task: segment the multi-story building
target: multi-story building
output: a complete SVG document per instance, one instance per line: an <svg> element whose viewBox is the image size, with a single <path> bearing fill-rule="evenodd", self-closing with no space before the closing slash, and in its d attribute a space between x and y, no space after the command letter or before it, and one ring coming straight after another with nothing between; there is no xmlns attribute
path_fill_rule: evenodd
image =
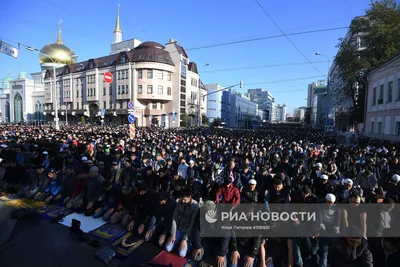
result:
<svg viewBox="0 0 400 267"><path fill-rule="evenodd" d="M327 94L327 98L330 98L326 102L325 118L329 118L324 121L325 125L322 127L326 130L333 130L334 127L337 130L342 130L350 127L349 122L350 111L353 107L353 103L350 98L344 99L338 96L343 86L344 86L342 78L339 68L334 59L329 69L328 75ZM344 44L350 44L358 51L366 50L365 33L361 32L352 32L351 30L352 26L359 20L368 19L364 16L360 16L353 19L346 35L344 38Z"/></svg>
<svg viewBox="0 0 400 267"><path fill-rule="evenodd" d="M43 114L44 106L44 88L42 80L42 73L31 73L32 79L29 79L24 71L21 71L17 78L12 78L10 74L2 80L2 84L0 86L1 92L0 96L1 108L1 118L2 122L7 123L11 122L15 123L24 122L39 122L44 120Z"/></svg>
<svg viewBox="0 0 400 267"><path fill-rule="evenodd" d="M272 108L272 115L271 122L286 122L286 104L281 105L279 104L273 103Z"/></svg>
<svg viewBox="0 0 400 267"><path fill-rule="evenodd" d="M317 86L317 84L313 82L314 83L308 84L307 104L307 108L308 107L312 108L314 96L313 91L314 93L314 90Z"/></svg>
<svg viewBox="0 0 400 267"><path fill-rule="evenodd" d="M368 89L367 94L364 133L368 137L380 139L388 139L396 142L400 141L400 56L397 56L390 61L371 71L368 75Z"/></svg>
<svg viewBox="0 0 400 267"><path fill-rule="evenodd" d="M236 92L232 92L229 88L230 94L230 116L229 127L234 128L252 128L258 112L258 108L257 104L253 102L248 98Z"/></svg>
<svg viewBox="0 0 400 267"><path fill-rule="evenodd" d="M255 89L248 89L247 94L246 94L250 99L253 102L257 104L260 111L262 111L262 118L260 119L267 121L271 121L272 117L272 107L274 100L274 98L272 94L267 90L262 90L261 88L257 88Z"/></svg>
<svg viewBox="0 0 400 267"><path fill-rule="evenodd" d="M114 35L114 41L111 47L111 55L79 62L68 62L56 70L56 81L59 97L57 101L60 107L65 107L62 112L60 120L64 120L68 113L68 121L80 121L82 116L92 122L100 121L101 108L105 110L104 122L127 123L128 103L133 102L135 106L136 126L180 127L181 123L181 114L188 114L191 118L191 124L195 125L198 120L197 111L199 96L206 95L206 89L202 86L195 62L191 62L185 50L176 40L172 39L164 46L156 42L141 42L137 40L132 42L125 42L120 49L117 45L122 43L122 31L119 24L119 13L118 15ZM45 90L46 94L45 103L45 114L53 118L55 110L55 104L52 87L53 81L53 72L47 68L45 78ZM113 76L113 81L107 84L103 77L105 72L110 72ZM206 109L206 97L201 97L201 106L204 113Z"/></svg>
<svg viewBox="0 0 400 267"><path fill-rule="evenodd" d="M300 122L304 121L305 115L307 108L308 107L298 107L300 108L295 108L293 112L293 117L294 121L296 121Z"/></svg>
<svg viewBox="0 0 400 267"><path fill-rule="evenodd" d="M224 89L224 87L218 84L206 84L205 86L207 90L208 95L207 98L207 116L210 124L211 123L217 118L220 118L223 123L229 126L229 122L226 121L226 116L222 114L222 103L224 92L225 94L225 99L224 110L227 110L227 105L229 105L230 101L230 97L226 97L226 92Z"/></svg>

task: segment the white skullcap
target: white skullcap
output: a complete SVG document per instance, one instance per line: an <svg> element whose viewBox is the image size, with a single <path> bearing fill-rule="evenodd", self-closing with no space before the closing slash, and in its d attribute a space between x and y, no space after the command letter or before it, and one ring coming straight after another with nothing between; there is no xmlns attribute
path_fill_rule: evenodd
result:
<svg viewBox="0 0 400 267"><path fill-rule="evenodd" d="M336 196L334 194L328 193L325 198L327 200L330 202L335 202L336 200Z"/></svg>
<svg viewBox="0 0 400 267"><path fill-rule="evenodd" d="M192 160L189 161L190 164L194 164L194 161Z"/></svg>
<svg viewBox="0 0 400 267"><path fill-rule="evenodd" d="M395 173L392 177L392 180L396 183L400 182L400 175L396 174Z"/></svg>
<svg viewBox="0 0 400 267"><path fill-rule="evenodd" d="M257 181L254 179L250 179L248 183L251 185L257 185Z"/></svg>
<svg viewBox="0 0 400 267"><path fill-rule="evenodd" d="M330 178L326 175L324 174L319 177L322 179L327 180Z"/></svg>
<svg viewBox="0 0 400 267"><path fill-rule="evenodd" d="M82 156L81 161L87 161L89 159L87 157L83 157Z"/></svg>
<svg viewBox="0 0 400 267"><path fill-rule="evenodd" d="M322 168L322 163L316 163L316 166Z"/></svg>
<svg viewBox="0 0 400 267"><path fill-rule="evenodd" d="M41 154L46 155L48 155L48 153L49 152L45 151Z"/></svg>
<svg viewBox="0 0 400 267"><path fill-rule="evenodd" d="M346 184L351 184L352 186L353 182L351 179L345 179L344 182Z"/></svg>

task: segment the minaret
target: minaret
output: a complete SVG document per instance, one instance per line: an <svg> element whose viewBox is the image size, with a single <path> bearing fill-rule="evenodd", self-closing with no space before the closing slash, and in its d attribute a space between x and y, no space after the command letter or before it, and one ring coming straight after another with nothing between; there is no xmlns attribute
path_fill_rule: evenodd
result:
<svg viewBox="0 0 400 267"><path fill-rule="evenodd" d="M118 43L122 42L122 31L120 27L120 4L118 4L118 13L117 17L116 24L114 31L114 42L112 43Z"/></svg>
<svg viewBox="0 0 400 267"><path fill-rule="evenodd" d="M61 44L63 44L62 39L62 29L61 31L62 25L62 20L60 20L59 24L58 35L56 43L60 45Z"/></svg>

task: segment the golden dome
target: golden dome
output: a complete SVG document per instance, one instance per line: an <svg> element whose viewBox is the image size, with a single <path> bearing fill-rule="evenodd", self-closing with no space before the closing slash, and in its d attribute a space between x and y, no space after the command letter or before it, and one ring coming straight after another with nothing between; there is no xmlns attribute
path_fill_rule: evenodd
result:
<svg viewBox="0 0 400 267"><path fill-rule="evenodd" d="M45 63L53 63L53 60L55 63L62 64L70 64L75 62L75 60L76 56L72 50L63 44L61 34L61 21L60 23L57 40L55 43L51 43L44 46L40 51L40 64Z"/></svg>

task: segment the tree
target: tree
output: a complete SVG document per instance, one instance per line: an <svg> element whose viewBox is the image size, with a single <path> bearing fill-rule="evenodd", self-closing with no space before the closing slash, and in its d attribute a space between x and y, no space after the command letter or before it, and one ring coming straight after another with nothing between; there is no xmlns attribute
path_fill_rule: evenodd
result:
<svg viewBox="0 0 400 267"><path fill-rule="evenodd" d="M377 2L372 2L370 8L366 11L366 15L362 17L358 17L352 21L350 28L351 35L350 39L341 39L339 45L339 51L335 59L335 63L337 64L342 84L328 84L333 92L338 103L343 103L350 98L353 105L351 112L352 123L363 122L364 112L364 102L368 85L366 77L368 72L394 57L400 53L400 6L393 0L385 0Z"/></svg>
<svg viewBox="0 0 400 267"><path fill-rule="evenodd" d="M221 126L221 118L215 118L210 125L210 127L217 127Z"/></svg>
<svg viewBox="0 0 400 267"><path fill-rule="evenodd" d="M202 116L202 125L205 126L209 125L209 121L208 117L204 114L200 115Z"/></svg>
<svg viewBox="0 0 400 267"><path fill-rule="evenodd" d="M304 123L308 125L311 124L311 114L312 112L311 107L308 107L305 112L304 119Z"/></svg>
<svg viewBox="0 0 400 267"><path fill-rule="evenodd" d="M188 115L184 113L180 115L181 123L180 122L180 127L189 127L190 125L190 119Z"/></svg>

